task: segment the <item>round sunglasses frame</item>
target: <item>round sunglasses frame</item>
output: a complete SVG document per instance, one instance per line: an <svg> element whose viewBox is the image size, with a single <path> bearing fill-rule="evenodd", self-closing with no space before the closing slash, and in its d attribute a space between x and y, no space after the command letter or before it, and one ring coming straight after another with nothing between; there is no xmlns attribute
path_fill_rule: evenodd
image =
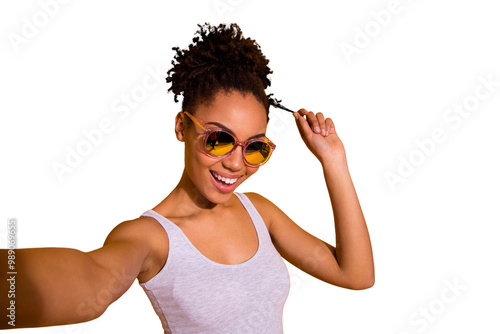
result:
<svg viewBox="0 0 500 334"><path fill-rule="evenodd" d="M203 141L204 145L204 153L211 157L221 159L226 157L230 155L235 151L238 146L242 146L243 152L243 160L246 165L250 167L258 167L264 165L268 161L276 147L276 146L271 140L266 137L260 138L256 138L245 141L239 141L237 137L227 129L218 127L207 127L202 124L195 116L186 111L182 111L186 116L203 129L204 133ZM212 154L206 149L206 144L208 137L214 132L223 132L229 135L233 138L235 142L233 148L227 153L221 156ZM247 161L246 156L246 150L248 146L255 142L263 142L269 145L270 149L269 155L267 157L264 161L258 164L252 164Z"/></svg>

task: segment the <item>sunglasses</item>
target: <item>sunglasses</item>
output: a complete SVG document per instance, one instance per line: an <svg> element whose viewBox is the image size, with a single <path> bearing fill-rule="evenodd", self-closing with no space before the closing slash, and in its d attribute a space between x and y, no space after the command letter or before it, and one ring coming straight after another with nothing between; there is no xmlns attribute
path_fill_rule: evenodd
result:
<svg viewBox="0 0 500 334"><path fill-rule="evenodd" d="M267 137L250 139L244 142L239 141L229 130L218 127L206 127L201 124L202 123L187 111L183 111L192 121L204 130L204 136L203 140L205 153L212 157L221 158L227 157L233 153L238 145L242 145L243 151L244 161L247 166L256 167L263 165L268 161L276 145L270 141Z"/></svg>

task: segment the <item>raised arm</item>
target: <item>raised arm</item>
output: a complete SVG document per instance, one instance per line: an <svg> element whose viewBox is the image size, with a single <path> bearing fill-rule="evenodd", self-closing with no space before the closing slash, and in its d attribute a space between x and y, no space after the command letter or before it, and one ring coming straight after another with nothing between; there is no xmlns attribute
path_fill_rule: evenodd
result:
<svg viewBox="0 0 500 334"><path fill-rule="evenodd" d="M144 270L144 265L149 252L147 237L144 227L144 218L121 223L109 234L102 248L86 253L75 249L63 248L39 248L15 250L16 264L15 299L16 317L15 328L52 326L89 321L102 315L109 305L121 296L131 285L140 272ZM8 301L6 297L10 287L6 279L1 279L0 288L2 304L1 309L6 310ZM0 250L0 260L6 264L7 250ZM11 328L5 319L0 324L0 329ZM4 275L7 270L2 270Z"/></svg>
<svg viewBox="0 0 500 334"><path fill-rule="evenodd" d="M321 113L315 114L302 108L298 113L294 113L299 131L306 145L319 160L322 165L334 215L336 239L336 246L334 247L304 231L272 203L255 195L251 199L259 203L270 224L269 231L276 248L285 259L302 270L326 282L339 286L351 289L365 289L371 287L374 283L374 265L370 238L366 224L356 192L348 170L347 162L343 145L336 133L334 125L331 119L325 119Z"/></svg>

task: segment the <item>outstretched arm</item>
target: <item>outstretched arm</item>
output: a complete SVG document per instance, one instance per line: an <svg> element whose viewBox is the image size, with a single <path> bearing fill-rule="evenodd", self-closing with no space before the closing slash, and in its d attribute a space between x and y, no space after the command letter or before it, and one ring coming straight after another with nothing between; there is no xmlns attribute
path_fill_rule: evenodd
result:
<svg viewBox="0 0 500 334"><path fill-rule="evenodd" d="M77 323L92 320L102 315L109 305L123 294L131 285L140 272L149 251L147 244L141 240L138 220L121 223L110 233L103 247L91 252L86 253L75 249L63 248L43 248L21 249L15 250L16 262L15 298L10 299L15 301L15 327L9 326L5 319L0 322L0 329L50 326ZM11 288L9 282L2 278L0 285L2 310L6 311L9 301L5 297ZM7 259L7 250L0 250L0 259Z"/></svg>

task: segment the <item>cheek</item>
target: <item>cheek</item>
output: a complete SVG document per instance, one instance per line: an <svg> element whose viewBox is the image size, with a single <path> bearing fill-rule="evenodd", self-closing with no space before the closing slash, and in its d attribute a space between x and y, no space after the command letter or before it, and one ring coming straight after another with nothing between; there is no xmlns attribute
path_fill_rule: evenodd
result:
<svg viewBox="0 0 500 334"><path fill-rule="evenodd" d="M205 156L200 146L200 139L196 137L188 136L187 136L184 145L185 143L185 157L186 163L190 162L192 163L194 162L199 164L204 157Z"/></svg>
<svg viewBox="0 0 500 334"><path fill-rule="evenodd" d="M248 167L247 165L246 170L246 175L247 179L249 177L258 171L259 167Z"/></svg>
<svg viewBox="0 0 500 334"><path fill-rule="evenodd" d="M186 147L185 154L185 163L187 168L190 169L195 172L199 170L203 167L206 167L214 163L213 162L212 159L202 152L196 147Z"/></svg>
<svg viewBox="0 0 500 334"><path fill-rule="evenodd" d="M204 153L196 142L191 142L187 141L185 144L185 167L189 175L194 182L201 180L210 175L209 174L208 169L218 161Z"/></svg>

